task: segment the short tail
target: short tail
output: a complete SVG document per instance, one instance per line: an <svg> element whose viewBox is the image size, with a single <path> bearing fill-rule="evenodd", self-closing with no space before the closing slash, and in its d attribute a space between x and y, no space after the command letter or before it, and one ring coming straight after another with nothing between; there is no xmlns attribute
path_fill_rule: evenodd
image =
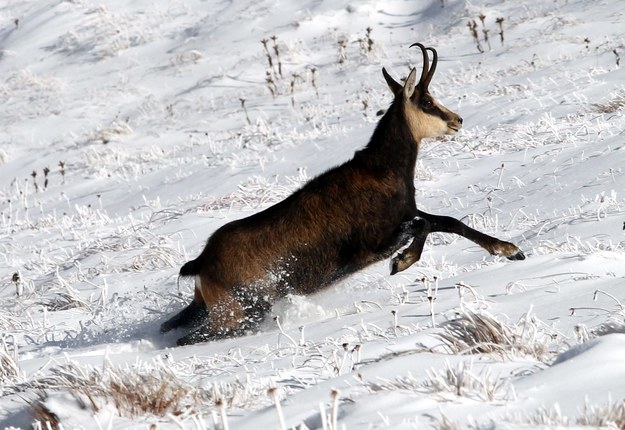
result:
<svg viewBox="0 0 625 430"><path fill-rule="evenodd" d="M188 262L183 265L180 270L179 275L179 276L184 277L188 277L198 275L200 272L201 265L199 259L195 259Z"/></svg>

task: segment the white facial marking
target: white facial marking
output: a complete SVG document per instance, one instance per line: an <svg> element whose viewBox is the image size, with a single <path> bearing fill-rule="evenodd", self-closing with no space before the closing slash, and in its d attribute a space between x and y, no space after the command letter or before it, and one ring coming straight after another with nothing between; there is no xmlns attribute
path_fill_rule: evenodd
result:
<svg viewBox="0 0 625 430"><path fill-rule="evenodd" d="M435 137L441 136L448 133L450 130L446 122L437 116L428 114L416 107L410 101L405 110L408 124L414 138L417 142L424 138Z"/></svg>

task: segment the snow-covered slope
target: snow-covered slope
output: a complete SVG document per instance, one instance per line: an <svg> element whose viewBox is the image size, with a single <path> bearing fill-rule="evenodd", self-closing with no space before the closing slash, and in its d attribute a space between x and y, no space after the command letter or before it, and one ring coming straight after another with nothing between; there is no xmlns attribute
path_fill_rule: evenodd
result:
<svg viewBox="0 0 625 430"><path fill-rule="evenodd" d="M437 0L418 2L402 0L371 1L185 0L170 1L8 0L0 4L0 425L29 428L34 420L53 420L68 428L206 428L426 428L529 428L625 425L625 172L624 14L619 0L491 1ZM197 254L215 228L278 202L311 177L339 163L366 144L377 120L376 113L392 101L381 74L382 65L398 78L420 63L420 53L407 47L416 40L437 48L441 59L430 90L440 102L463 116L465 129L456 136L423 143L416 180L418 205L428 212L454 216L483 231L519 245L529 258L518 263L492 257L465 239L433 234L420 263L392 278L387 263L378 264L313 297L291 297L277 304L259 334L184 347L174 347L177 334L160 335L159 324L189 301L193 285L176 279L180 265ZM477 42L466 24L475 20Z"/></svg>

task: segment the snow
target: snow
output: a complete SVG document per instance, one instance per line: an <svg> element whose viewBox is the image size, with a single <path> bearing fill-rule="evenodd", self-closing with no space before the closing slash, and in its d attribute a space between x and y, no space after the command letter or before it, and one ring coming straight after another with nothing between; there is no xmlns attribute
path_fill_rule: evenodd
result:
<svg viewBox="0 0 625 430"><path fill-rule="evenodd" d="M622 287L625 282L625 149L624 34L625 15L618 0L428 1L232 1L6 0L0 10L0 427L29 427L43 409L56 416L65 428L224 428L280 428L279 409L288 428L394 428L617 428L623 424L606 411L623 406L625 395L625 316ZM494 258L464 238L432 234L420 263L391 278L388 262L377 264L315 295L287 298L276 304L258 334L176 348L177 333L159 334L159 325L189 301L193 286L176 278L180 265L199 254L209 234L222 225L277 203L311 177L347 159L368 141L377 120L376 113L392 100L381 75L382 65L397 79L420 65L420 53L407 47L416 40L439 50L440 62L430 88L436 99L465 118L459 135L423 142L415 181L418 204L424 211L456 217L480 230L516 244L528 255L524 262ZM483 314L505 326L514 342L494 350L453 351L441 341L447 323ZM483 53L479 52L466 23L475 19ZM121 397L118 381L126 383L132 396ZM173 401L161 409L144 399ZM368 50L366 27L371 27L372 50ZM503 18L504 43L496 19ZM149 407L138 410L140 394Z"/></svg>

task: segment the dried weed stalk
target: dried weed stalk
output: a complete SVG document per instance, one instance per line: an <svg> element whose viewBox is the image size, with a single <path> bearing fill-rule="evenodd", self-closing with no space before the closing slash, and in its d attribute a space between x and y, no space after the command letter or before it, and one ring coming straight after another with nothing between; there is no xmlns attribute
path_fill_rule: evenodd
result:
<svg viewBox="0 0 625 430"><path fill-rule="evenodd" d="M467 22L467 26L476 45L476 47L480 53L484 53L485 51L480 40L478 29L478 23L473 19ZM488 46L489 51L493 49L490 43L489 34L491 30L487 28L485 23L486 17L483 13L478 16L481 23L481 27L482 39ZM503 26L504 18L499 16L495 21L499 28L499 32L497 33L499 36L502 47L504 42L504 31Z"/></svg>

